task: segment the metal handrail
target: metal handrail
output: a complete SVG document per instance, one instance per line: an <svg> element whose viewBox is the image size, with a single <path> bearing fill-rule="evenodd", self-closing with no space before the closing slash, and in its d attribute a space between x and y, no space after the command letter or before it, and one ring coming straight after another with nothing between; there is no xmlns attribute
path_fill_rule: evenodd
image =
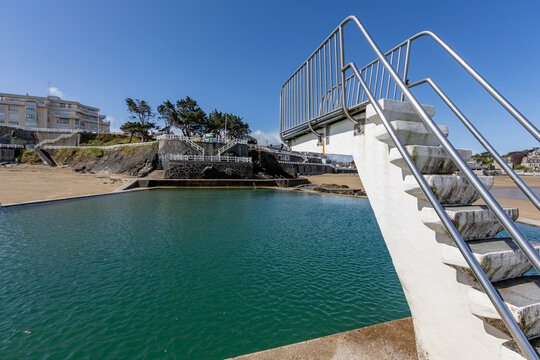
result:
<svg viewBox="0 0 540 360"><path fill-rule="evenodd" d="M496 309L512 337L528 359L533 360L540 359L522 331L519 327L514 318L499 294L486 275L479 263L466 243L463 239L434 194L426 180L416 166L410 155L381 109L380 105L374 98L364 80L360 78L360 82L362 86L366 91L370 101L401 155L429 201L469 266L475 277ZM347 66L351 68L355 74L360 75L354 64L349 63Z"/></svg>
<svg viewBox="0 0 540 360"><path fill-rule="evenodd" d="M440 46L460 65L501 105L534 137L540 142L540 131L527 119L507 100L484 78L443 40L436 34L430 31L421 31L406 41L410 43L416 39L425 36L427 36L431 38Z"/></svg>
<svg viewBox="0 0 540 360"><path fill-rule="evenodd" d="M387 98L390 90L391 80L395 81L395 89L399 88L402 94L401 98L406 98L429 130L438 140L458 167L480 195L490 209L530 261L535 269L540 270L540 257L531 245L518 229L510 218L469 167L453 146L427 113L405 83L407 75L411 41L421 36L430 35L457 61L528 130L535 136L535 128L497 92L471 67L439 38L429 32L422 32L406 41L407 49L404 71L404 80L402 80L392 65L394 52L391 53L390 63L360 21L354 16L348 16L338 27L308 59L287 81L281 89L280 116L280 134L283 129L283 113L290 109L284 108L283 94L287 84L292 80L297 80L295 75L303 72L303 68L321 49L325 49L327 43L334 39L336 59L337 64L337 34L340 35L340 66L342 93L342 104L343 111L350 120L355 121L350 116L343 95L346 90L344 81L345 73L348 69L352 70L369 101L376 111L397 148L448 232L467 262L476 278L492 303L517 344L528 359L540 359L521 330L500 296L487 277L476 259L430 188L427 182L416 166L410 155L397 136L392 126L386 118L371 89L371 81L374 65L378 61L376 78L381 63L383 67L383 75L379 92L381 97L384 80L384 71L388 71ZM343 27L350 22L355 23L378 58L373 62L369 85L353 62L344 65ZM303 118L306 114L311 122L310 107L304 107ZM401 48L398 44L399 51L398 60L398 72ZM312 101L308 93L308 105ZM323 70L319 61L319 71ZM338 82L336 73L336 86Z"/></svg>
<svg viewBox="0 0 540 360"><path fill-rule="evenodd" d="M427 83L447 105L450 109L461 121L482 145L487 150L522 191L540 211L540 200L538 197L513 170L501 156L460 110L450 99L444 92L435 82L432 78L425 78L408 85L409 89L422 84Z"/></svg>

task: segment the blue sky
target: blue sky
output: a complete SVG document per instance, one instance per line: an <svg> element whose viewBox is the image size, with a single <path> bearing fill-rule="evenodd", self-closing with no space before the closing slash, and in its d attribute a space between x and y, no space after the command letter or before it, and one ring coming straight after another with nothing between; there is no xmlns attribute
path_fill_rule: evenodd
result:
<svg viewBox="0 0 540 360"><path fill-rule="evenodd" d="M428 29L436 32L459 52L534 124L539 127L540 71L540 26L538 20L540 2L535 0L511 2L503 1L270 1L21 1L5 2L0 29L3 35L3 49L0 68L1 92L47 95L48 83L66 98L99 107L112 118L115 128L128 119L123 99L130 97L145 99L154 107L166 99L172 100L191 95L208 112L215 108L240 115L255 129L271 137L277 135L280 86L346 15L354 14L360 18L384 51L419 31ZM425 40L416 51L417 67L412 63L411 81L428 75L435 78L497 147L502 152L536 146L537 142L504 113L434 46ZM458 146L482 150L462 127L426 90L415 91L422 102L436 104L438 112L434 120L450 126L450 136ZM367 51L356 60L359 64L368 62L374 57Z"/></svg>

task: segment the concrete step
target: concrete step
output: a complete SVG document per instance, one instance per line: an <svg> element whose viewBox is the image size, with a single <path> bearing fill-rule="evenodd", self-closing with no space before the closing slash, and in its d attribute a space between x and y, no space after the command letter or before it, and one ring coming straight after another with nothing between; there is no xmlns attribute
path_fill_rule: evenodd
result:
<svg viewBox="0 0 540 360"><path fill-rule="evenodd" d="M528 260L519 247L509 238L499 238L495 239L475 240L467 243L470 249L491 282L495 282L519 277L532 268L532 264ZM442 245L443 249L442 254L442 262L456 269L461 277L465 282L470 284L477 282L470 268L458 248L452 245ZM540 252L540 243L532 243L536 250Z"/></svg>
<svg viewBox="0 0 540 360"><path fill-rule="evenodd" d="M446 212L464 240L473 240L493 238L498 233L503 230L503 227L495 216L486 205L476 205L472 206L457 206L445 207ZM424 224L429 228L440 234L450 237L442 222L432 207L424 207L421 211L421 217ZM512 220L517 220L519 213L517 208L509 208L504 208L505 212L509 215Z"/></svg>
<svg viewBox="0 0 540 360"><path fill-rule="evenodd" d="M397 120L408 121L421 122L422 120L413 108L410 103L386 99L380 99L378 102L386 116L387 120L391 122ZM377 124L383 123L371 104L366 107L366 123L369 122ZM422 105L430 117L433 117L435 113L435 107L428 105Z"/></svg>
<svg viewBox="0 0 540 360"><path fill-rule="evenodd" d="M451 174L457 171L458 169L446 151L441 147L418 145L408 145L406 148L418 168L422 174ZM408 172L410 171L405 161L402 157L397 148L393 147L390 151L389 156L390 162ZM458 152L465 161L468 161L472 156L472 150L457 149Z"/></svg>
<svg viewBox="0 0 540 360"><path fill-rule="evenodd" d="M530 339L540 336L540 276L525 276L519 278L502 281L493 284L527 338ZM487 296L482 290L473 287L469 291L468 297L470 312L492 326L506 334L509 335L507 330L498 313Z"/></svg>
<svg viewBox="0 0 540 360"><path fill-rule="evenodd" d="M499 359L502 360L526 360L526 358L522 355L520 350L514 340L510 340L505 342L501 345ZM531 345L536 351L540 356L540 337L530 340Z"/></svg>
<svg viewBox="0 0 540 360"><path fill-rule="evenodd" d="M434 194L442 205L470 205L480 197L474 188L465 176L445 175L424 175L425 178ZM427 202L428 200L413 175L406 175L404 182L405 192ZM479 176L480 181L489 189L493 186L494 181L493 177L483 176Z"/></svg>
<svg viewBox="0 0 540 360"><path fill-rule="evenodd" d="M390 122L399 138L404 145L419 145L436 146L440 145L439 141L429 131L423 123L399 120ZM381 124L376 127L375 135L376 139L385 143L391 146L395 146L395 145L386 129L384 125ZM448 127L443 125L438 125L439 129L443 132L445 136L448 136Z"/></svg>

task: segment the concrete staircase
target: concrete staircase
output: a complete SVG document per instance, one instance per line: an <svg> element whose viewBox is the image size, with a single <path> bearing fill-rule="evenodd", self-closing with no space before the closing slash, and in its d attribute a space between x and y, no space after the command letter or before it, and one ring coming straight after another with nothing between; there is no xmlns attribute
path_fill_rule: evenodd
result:
<svg viewBox="0 0 540 360"><path fill-rule="evenodd" d="M359 172L406 295L413 317L420 359L523 359L519 350L511 339L495 308L478 284L470 269L398 151L373 107L369 104L366 110L365 136L359 136L357 151L353 155ZM523 276L533 266L510 238L496 237L504 228L486 206L472 205L480 196L465 177L456 175L457 168L445 150L438 146L438 142L408 103L383 99L379 104L420 171L487 276L496 288L522 330L538 351L540 344L540 276ZM514 220L518 218L518 208L504 208L505 212ZM480 177L482 183L489 189L493 184L493 177ZM470 150L457 150L466 161L472 155ZM432 106L423 106L432 118L436 110ZM441 131L448 137L448 127L440 125ZM534 248L540 252L540 243L534 243Z"/></svg>
<svg viewBox="0 0 540 360"><path fill-rule="evenodd" d="M45 165L53 167L57 166L57 164L53 158L47 151L42 149L43 148L35 147L34 150L38 156L42 161Z"/></svg>

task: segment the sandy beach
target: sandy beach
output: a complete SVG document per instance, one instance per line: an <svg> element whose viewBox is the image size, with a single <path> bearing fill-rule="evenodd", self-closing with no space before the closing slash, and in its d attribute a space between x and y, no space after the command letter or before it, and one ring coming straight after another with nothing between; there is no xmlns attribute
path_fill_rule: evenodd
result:
<svg viewBox="0 0 540 360"><path fill-rule="evenodd" d="M308 179L312 184L317 185L330 184L345 185L352 189L364 189L359 177L356 173L349 174L326 174L306 176L301 177Z"/></svg>
<svg viewBox="0 0 540 360"><path fill-rule="evenodd" d="M3 205L8 205L36 201L50 200L64 198L110 193L122 185L122 182L119 176L111 176L103 174L82 174L73 172L71 168L66 168L50 167L43 165L25 165L24 164L0 168L0 203Z"/></svg>
<svg viewBox="0 0 540 360"><path fill-rule="evenodd" d="M500 204L504 207L518 207L520 214L518 221L529 225L540 226L540 212L530 201L526 200L500 197L496 197ZM346 185L351 188L358 189L363 189L362 184L357 174L322 174L324 175L303 176L315 185L330 184ZM507 176L495 176L493 189L517 189L515 183ZM540 176L526 176L522 178L528 186L532 188L540 188ZM477 201L476 204L483 204L483 201Z"/></svg>

